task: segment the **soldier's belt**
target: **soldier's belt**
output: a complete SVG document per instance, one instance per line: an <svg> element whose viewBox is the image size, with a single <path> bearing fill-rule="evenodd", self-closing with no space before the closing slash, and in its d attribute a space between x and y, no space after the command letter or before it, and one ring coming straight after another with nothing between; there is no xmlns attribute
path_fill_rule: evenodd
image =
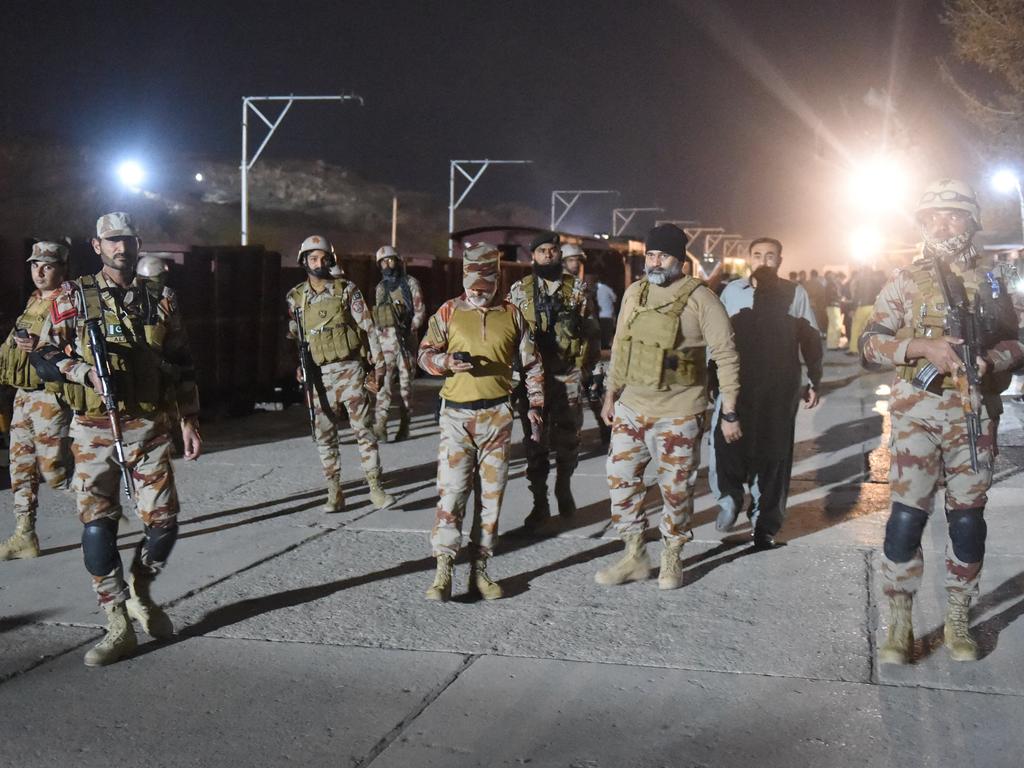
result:
<svg viewBox="0 0 1024 768"><path fill-rule="evenodd" d="M503 404L508 404L510 401L508 396L496 398L485 399L463 402L459 402L443 399L441 401L442 409L449 407L453 408L473 410L479 410L494 407Z"/></svg>

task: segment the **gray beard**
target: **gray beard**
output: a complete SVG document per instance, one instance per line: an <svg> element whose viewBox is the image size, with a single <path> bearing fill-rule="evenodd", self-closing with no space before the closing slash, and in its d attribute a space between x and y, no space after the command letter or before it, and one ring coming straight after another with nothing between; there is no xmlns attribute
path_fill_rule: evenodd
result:
<svg viewBox="0 0 1024 768"><path fill-rule="evenodd" d="M674 270L667 270L661 267L645 269L645 274L649 282L655 285L662 286L670 284L679 278L682 274L682 266L680 263Z"/></svg>

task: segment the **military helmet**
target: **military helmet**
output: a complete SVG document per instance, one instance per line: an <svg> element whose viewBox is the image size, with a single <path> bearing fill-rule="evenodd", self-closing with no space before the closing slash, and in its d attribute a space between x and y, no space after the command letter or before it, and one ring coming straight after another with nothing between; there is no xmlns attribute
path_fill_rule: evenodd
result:
<svg viewBox="0 0 1024 768"><path fill-rule="evenodd" d="M147 255L140 258L136 267L136 274L141 277L151 279L159 277L168 273L170 268L168 263L165 259L152 255Z"/></svg>
<svg viewBox="0 0 1024 768"><path fill-rule="evenodd" d="M319 235L311 235L306 238L300 246L297 256L297 263L301 265L305 254L315 250L322 250L330 256L335 256L334 248L330 242L326 237Z"/></svg>
<svg viewBox="0 0 1024 768"><path fill-rule="evenodd" d="M385 245L378 249L376 253L376 262L379 264L384 258L393 258L397 260L401 260L401 257L396 249L390 245Z"/></svg>
<svg viewBox="0 0 1024 768"><path fill-rule="evenodd" d="M976 227L981 230L980 208L974 189L968 184L960 180L945 178L932 182L925 190L915 211L915 217L920 224L922 214L927 211L939 209L952 209L965 211L970 214Z"/></svg>
<svg viewBox="0 0 1024 768"><path fill-rule="evenodd" d="M579 246L575 244L566 244L561 246L561 253L563 260L569 258L575 257L584 262L587 260L587 256L584 250Z"/></svg>

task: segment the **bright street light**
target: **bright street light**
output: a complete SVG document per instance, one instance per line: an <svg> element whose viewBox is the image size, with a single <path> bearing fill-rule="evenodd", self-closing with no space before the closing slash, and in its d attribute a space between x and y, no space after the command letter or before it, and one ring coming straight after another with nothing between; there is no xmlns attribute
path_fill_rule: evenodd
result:
<svg viewBox="0 0 1024 768"><path fill-rule="evenodd" d="M200 183L204 181L204 177L202 173L196 173L194 177L195 181Z"/></svg>
<svg viewBox="0 0 1024 768"><path fill-rule="evenodd" d="M850 202L862 209L878 212L896 211L905 201L908 184L905 169L895 158L883 155L875 155L858 168L854 168L848 181L847 192Z"/></svg>
<svg viewBox="0 0 1024 768"><path fill-rule="evenodd" d="M872 227L864 227L851 232L848 243L852 256L860 261L866 261L879 254L884 246L884 237L880 231Z"/></svg>
<svg viewBox="0 0 1024 768"><path fill-rule="evenodd" d="M133 190L138 190L145 179L145 172L141 164L133 160L125 160L119 164L116 170L119 179L123 185Z"/></svg>
<svg viewBox="0 0 1024 768"><path fill-rule="evenodd" d="M991 178L991 182L994 189L1003 194L1007 194L1013 191L1020 189L1020 181L1016 173L1009 169L1002 169L994 173Z"/></svg>

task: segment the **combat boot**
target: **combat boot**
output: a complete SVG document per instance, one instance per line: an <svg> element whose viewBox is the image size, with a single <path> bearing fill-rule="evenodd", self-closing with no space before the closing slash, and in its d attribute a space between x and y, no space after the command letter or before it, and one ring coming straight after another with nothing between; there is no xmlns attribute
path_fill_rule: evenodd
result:
<svg viewBox="0 0 1024 768"><path fill-rule="evenodd" d="M84 664L90 667L105 666L116 662L132 654L137 646L136 634L129 618L125 605L120 603L103 606L107 616L106 635L100 642L86 653L84 657Z"/></svg>
<svg viewBox="0 0 1024 768"><path fill-rule="evenodd" d="M151 587L156 573L140 561L138 554L132 564L128 580L130 596L125 605L128 615L140 624L142 630L155 639L168 639L174 634L173 622L163 609L151 599Z"/></svg>
<svg viewBox="0 0 1024 768"><path fill-rule="evenodd" d="M618 561L607 568L598 571L595 575L595 582L604 585L619 585L630 581L643 580L649 578L651 565L642 533L628 534L623 537L626 550L625 555Z"/></svg>
<svg viewBox="0 0 1024 768"><path fill-rule="evenodd" d="M970 595L960 592L949 591L944 631L944 642L953 661L974 661L978 659L978 648L976 643L969 633L969 609L971 602Z"/></svg>
<svg viewBox="0 0 1024 768"><path fill-rule="evenodd" d="M879 650L878 656L880 663L901 664L908 664L912 658L914 642L912 622L912 614L913 596L905 593L897 593L889 597L889 625L886 643Z"/></svg>
<svg viewBox="0 0 1024 768"><path fill-rule="evenodd" d="M340 479L337 477L333 477L328 480L327 493L328 491L327 499L322 508L326 513L335 513L342 512L344 508L344 499Z"/></svg>
<svg viewBox="0 0 1024 768"><path fill-rule="evenodd" d="M469 583L470 591L476 591L483 599L488 600L500 599L503 595L502 587L490 578L487 569L488 557L481 555L472 561Z"/></svg>
<svg viewBox="0 0 1024 768"><path fill-rule="evenodd" d="M408 439L410 431L410 417L408 411L403 411L401 414L398 428L393 440L393 442L400 442Z"/></svg>
<svg viewBox="0 0 1024 768"><path fill-rule="evenodd" d="M377 509L383 509L389 507L394 504L395 500L393 496L387 493L383 488L381 480L381 473L379 469L370 471L366 475L367 482L370 490L370 497L371 501Z"/></svg>
<svg viewBox="0 0 1024 768"><path fill-rule="evenodd" d="M386 417L382 419L377 419L372 428L372 431L374 435L379 442L387 442L387 419Z"/></svg>
<svg viewBox="0 0 1024 768"><path fill-rule="evenodd" d="M453 573L453 564L454 558L449 555L441 554L436 556L437 563L435 577L433 583L425 594L426 600L437 601L448 601L451 597Z"/></svg>
<svg viewBox="0 0 1024 768"><path fill-rule="evenodd" d="M555 492L559 515L563 517L572 517L576 511L576 505L571 490L571 472L567 471L559 471L556 477Z"/></svg>
<svg viewBox="0 0 1024 768"><path fill-rule="evenodd" d="M38 539L34 527L34 520L30 514L18 514L14 534L6 540L0 544L0 561L16 559L26 559L38 557L40 552Z"/></svg>
<svg viewBox="0 0 1024 768"><path fill-rule="evenodd" d="M677 589L683 585L683 571L680 557L685 541L675 542L666 541L661 557L661 563L658 583L659 589L666 590Z"/></svg>

